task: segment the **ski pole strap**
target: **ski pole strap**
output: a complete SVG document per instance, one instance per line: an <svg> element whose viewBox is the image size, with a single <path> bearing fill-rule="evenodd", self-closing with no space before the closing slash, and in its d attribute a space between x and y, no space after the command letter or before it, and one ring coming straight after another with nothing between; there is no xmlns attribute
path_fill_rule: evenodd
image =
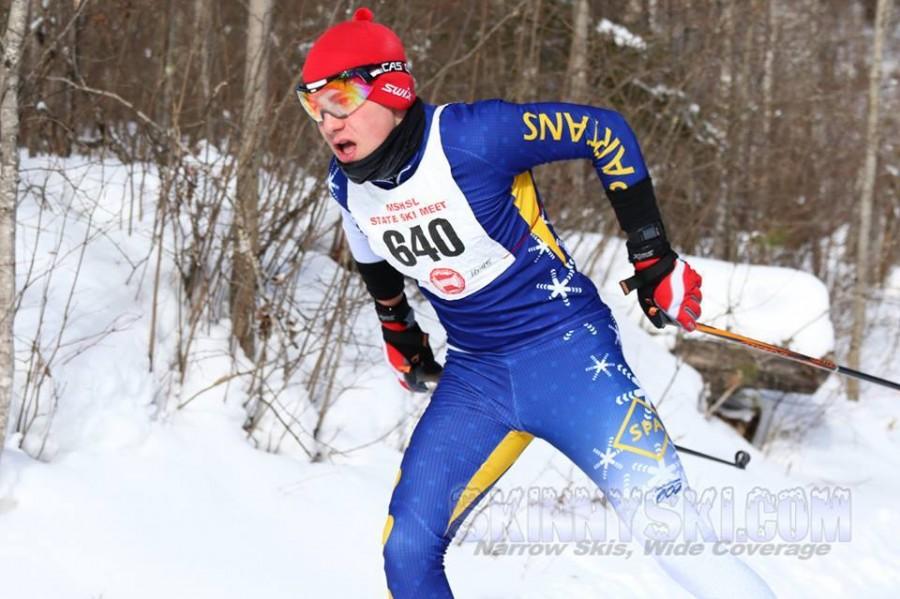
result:
<svg viewBox="0 0 900 599"><path fill-rule="evenodd" d="M636 271L634 275L620 282L620 286L626 295L635 289L639 289L651 283L659 281L663 276L667 274L674 268L675 262L678 256L674 251L670 251L659 259L659 261L647 268L640 271Z"/></svg>

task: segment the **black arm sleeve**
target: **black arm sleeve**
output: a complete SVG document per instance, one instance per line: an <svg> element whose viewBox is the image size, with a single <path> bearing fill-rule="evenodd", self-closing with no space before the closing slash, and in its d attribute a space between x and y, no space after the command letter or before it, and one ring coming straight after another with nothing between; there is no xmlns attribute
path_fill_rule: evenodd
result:
<svg viewBox="0 0 900 599"><path fill-rule="evenodd" d="M606 191L622 229L628 236L627 246L630 261L635 262L653 257L661 257L671 252L671 248L667 239L660 212L656 200L651 180L648 176L640 182L626 189Z"/></svg>
<svg viewBox="0 0 900 599"><path fill-rule="evenodd" d="M385 260L373 263L365 263L355 262L369 292L375 299L386 300L391 299L401 294L404 289L404 279L402 274L395 269Z"/></svg>

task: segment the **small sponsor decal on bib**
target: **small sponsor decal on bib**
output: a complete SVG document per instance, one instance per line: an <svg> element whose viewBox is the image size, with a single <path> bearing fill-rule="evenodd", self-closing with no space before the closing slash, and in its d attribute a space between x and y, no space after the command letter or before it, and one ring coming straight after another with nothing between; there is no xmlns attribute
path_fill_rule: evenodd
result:
<svg viewBox="0 0 900 599"><path fill-rule="evenodd" d="M457 271L447 268L434 268L430 274L430 280L432 284L444 293L449 295L453 295L461 293L465 290L466 284L465 279Z"/></svg>

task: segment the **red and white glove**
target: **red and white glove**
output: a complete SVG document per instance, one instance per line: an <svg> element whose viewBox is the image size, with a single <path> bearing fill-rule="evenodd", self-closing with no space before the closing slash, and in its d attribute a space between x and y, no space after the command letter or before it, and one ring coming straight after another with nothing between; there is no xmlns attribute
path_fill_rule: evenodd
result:
<svg viewBox="0 0 900 599"><path fill-rule="evenodd" d="M626 294L634 289L638 290L639 304L654 326L661 329L668 324L674 324L689 332L696 329L696 322L701 314L702 293L700 289L702 281L702 277L672 251L663 256L646 259L634 263L635 275L620 284Z"/></svg>
<svg viewBox="0 0 900 599"><path fill-rule="evenodd" d="M435 361L429 342L429 335L423 332L415 320L413 311L404 297L399 305L387 307L376 302L376 310L381 321L383 337L385 344L385 355L388 363L395 372L399 383L407 390L419 392L427 392L426 382L437 382L442 372L442 366Z"/></svg>

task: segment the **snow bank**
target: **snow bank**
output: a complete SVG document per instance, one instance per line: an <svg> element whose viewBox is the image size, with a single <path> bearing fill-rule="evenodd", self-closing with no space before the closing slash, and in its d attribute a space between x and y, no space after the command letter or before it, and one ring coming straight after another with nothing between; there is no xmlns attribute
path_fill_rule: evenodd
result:
<svg viewBox="0 0 900 599"><path fill-rule="evenodd" d="M822 357L835 349L834 330L830 320L828 291L824 284L813 275L792 269L761 265L735 264L694 256L682 255L703 278L702 322L816 357ZM635 295L624 296L617 283L633 274L623 244L613 239L608 245L598 234L569 234L564 236L578 263L596 281L601 282L601 296L620 314L626 314L636 322L647 324L635 301ZM672 338L678 332L670 326L662 333Z"/></svg>
<svg viewBox="0 0 900 599"><path fill-rule="evenodd" d="M123 165L59 160L71 180L54 190L42 214L33 200L19 208L19 286L28 281L17 320L17 349L23 356L38 332L39 315L45 313L40 342L47 348L66 317L68 323L60 357L53 362L52 381L59 403L43 462L26 456L11 438L0 463L0 574L7 596L54 598L263 597L384 597L380 539L391 488L409 430L428 398L402 392L380 360L375 317L364 312L353 328L360 341L359 368L340 370L343 389L325 425L329 442L341 450L326 463L313 463L292 453L274 455L255 450L240 427L246 416L241 385L219 385L198 395L187 407L158 414L153 406L160 389L167 388L177 306L173 271L165 267L159 300L156 370L148 371L151 277L148 261L156 184L150 171L134 202L145 202L143 219L135 217L133 234L119 218L119 207L131 203L133 186ZM852 541L834 543L828 556L809 559L753 556L747 560L784 597L892 596L900 586L900 516L891 508L900 494L900 481L892 474L900 464L900 404L897 395L865 384L859 404L844 401L841 381L832 377L813 399L823 408L820 421L801 438L777 440L764 454L745 444L725 423L705 419L695 410L703 380L667 350L672 338L649 330L632 297L623 296L616 283L630 273L618 243L599 253L597 236L564 235L569 247L598 284L620 323L625 352L676 443L729 458L739 448L754 455L749 469L743 472L686 455L682 460L694 488L733 489L737 500L759 490L807 492L814 487L843 487L852 492ZM447 558L448 574L458 597L533 598L610 595L625 597L685 596L638 547L631 556L578 557L570 550L558 556L478 556L471 542L452 546ZM704 277L704 321L818 356L835 347L823 285L802 272L687 257ZM537 439L499 483L497 490L593 488L587 477L545 443ZM872 312L875 326L865 340L864 367L900 377L896 343L900 328L900 270ZM180 397L192 397L235 368L228 355L227 322L201 331ZM316 304L324 291L314 283L334 270L314 255L297 301ZM54 159L23 159L25 180L40 184ZM428 307L415 298L415 306L443 356L443 338ZM91 238L76 282L81 239ZM19 363L19 382L28 365ZM74 285L68 316L65 307Z"/></svg>

